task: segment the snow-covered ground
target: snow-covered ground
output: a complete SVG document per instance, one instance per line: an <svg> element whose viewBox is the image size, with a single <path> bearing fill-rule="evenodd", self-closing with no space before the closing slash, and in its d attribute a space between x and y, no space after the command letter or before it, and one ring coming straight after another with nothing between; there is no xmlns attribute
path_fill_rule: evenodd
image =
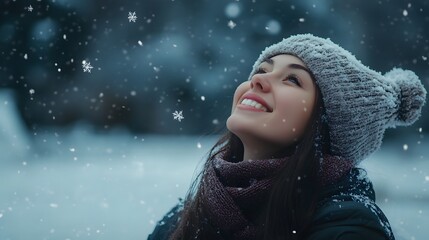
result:
<svg viewBox="0 0 429 240"><path fill-rule="evenodd" d="M191 181L203 164L205 155L219 136L201 137L181 136L133 135L119 129L107 135L98 135L84 125L78 125L69 131L62 129L50 129L38 130L33 138L28 137L17 120L12 118L15 113L4 104L4 100L0 99L2 119L9 113L9 121L0 121L0 240L15 239L145 239L153 229L156 222L177 202L179 197L184 197ZM412 136L391 142L385 142L380 150L367 159L363 164L374 183L379 204L389 219L398 239L427 239L429 232L427 225L429 221L429 151L427 142L419 136ZM409 147L404 151L404 143Z"/></svg>

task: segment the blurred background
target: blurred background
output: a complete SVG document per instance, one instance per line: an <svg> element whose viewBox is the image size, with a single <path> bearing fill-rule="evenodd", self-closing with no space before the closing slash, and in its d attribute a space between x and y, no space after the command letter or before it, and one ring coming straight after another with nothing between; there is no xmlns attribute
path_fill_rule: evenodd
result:
<svg viewBox="0 0 429 240"><path fill-rule="evenodd" d="M383 73L395 67L413 70L429 90L429 1L352 1L315 0L287 1L225 1L162 0L126 1L43 0L15 1L4 0L0 4L0 177L0 239L145 239L156 223L184 194L208 151L225 127L225 122L230 113L232 96L236 87L248 78L253 63L265 47L293 34L309 33L328 38L350 51L366 65ZM379 203L389 218L399 239L424 239L429 232L422 223L429 221L429 146L425 136L429 128L429 112L426 104L421 118L412 126L387 130L382 148L363 163L374 180Z"/></svg>

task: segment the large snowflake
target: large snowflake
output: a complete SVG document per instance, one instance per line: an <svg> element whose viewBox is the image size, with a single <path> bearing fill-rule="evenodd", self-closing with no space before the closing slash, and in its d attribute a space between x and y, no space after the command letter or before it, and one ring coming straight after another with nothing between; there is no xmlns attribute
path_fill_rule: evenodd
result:
<svg viewBox="0 0 429 240"><path fill-rule="evenodd" d="M184 119L184 118L182 114L182 111L178 112L177 109L173 114L174 119L179 120L177 121L182 122L180 121Z"/></svg>
<svg viewBox="0 0 429 240"><path fill-rule="evenodd" d="M232 30L236 25L236 23L234 23L231 19L228 23L228 28L229 26Z"/></svg>
<svg viewBox="0 0 429 240"><path fill-rule="evenodd" d="M128 14L128 18L129 22L136 22L137 17L135 12L129 12Z"/></svg>
<svg viewBox="0 0 429 240"><path fill-rule="evenodd" d="M82 62L83 72L87 72L91 73L91 69L93 68L93 65L92 67L89 61L87 63L84 59Z"/></svg>

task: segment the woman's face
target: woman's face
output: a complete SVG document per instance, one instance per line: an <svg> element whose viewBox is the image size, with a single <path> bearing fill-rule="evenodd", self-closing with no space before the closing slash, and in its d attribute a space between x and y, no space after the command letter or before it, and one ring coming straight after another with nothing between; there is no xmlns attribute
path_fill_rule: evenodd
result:
<svg viewBox="0 0 429 240"><path fill-rule="evenodd" d="M290 55L283 54L272 57L263 62L259 67L259 71L248 81L244 82L238 86L234 94L231 116L227 120L227 128L241 139L244 145L270 148L271 150L280 149L289 146L299 140L305 129L308 124L314 106L316 87L304 63L297 57ZM250 105L256 105L256 108Z"/></svg>

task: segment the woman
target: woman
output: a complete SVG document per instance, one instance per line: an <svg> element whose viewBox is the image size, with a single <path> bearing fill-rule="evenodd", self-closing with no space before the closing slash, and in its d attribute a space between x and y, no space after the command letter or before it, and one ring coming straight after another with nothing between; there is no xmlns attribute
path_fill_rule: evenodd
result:
<svg viewBox="0 0 429 240"><path fill-rule="evenodd" d="M331 41L308 34L301 34L290 37L268 47L263 51L255 63L247 81L238 86L234 95L231 115L227 120L228 131L212 148L202 171L190 188L184 201L180 201L158 224L148 239L307 239L394 239L389 222L375 202L375 192L363 169L357 168L357 164L379 148L386 128L411 125L420 117L422 108L426 100L426 91L418 78L413 72L396 68L383 75L366 67L351 54Z"/></svg>

